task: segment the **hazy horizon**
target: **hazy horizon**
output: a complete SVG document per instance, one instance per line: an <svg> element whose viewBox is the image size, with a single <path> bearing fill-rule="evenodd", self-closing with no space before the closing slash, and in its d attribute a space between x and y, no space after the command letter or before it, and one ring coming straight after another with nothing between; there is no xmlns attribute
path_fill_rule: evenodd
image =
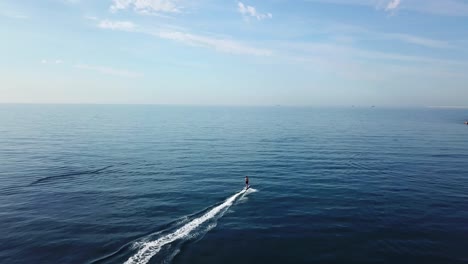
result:
<svg viewBox="0 0 468 264"><path fill-rule="evenodd" d="M21 1L5 0L0 3L0 31L5 38L0 44L1 63L0 103L29 104L144 104L167 105L284 106L429 107L467 108L468 86L468 53L465 48L468 44L468 2L461 0L299 0L295 1L275 0L264 1L164 0L69 0Z"/></svg>
<svg viewBox="0 0 468 264"><path fill-rule="evenodd" d="M35 102L31 103L13 102L0 102L0 105L28 105L35 106L33 105L55 106L53 105L62 106L145 106L190 107L228 107L241 108L245 107L247 108L251 107L256 108L274 108L278 107L289 108L317 108L321 109L334 108L339 109L348 108L365 109L369 108L392 109L431 109L468 109L468 106L424 106L412 105L400 106L378 105L295 105L267 104L263 105L257 104L169 104L147 103L83 103L79 102L73 103L49 103Z"/></svg>

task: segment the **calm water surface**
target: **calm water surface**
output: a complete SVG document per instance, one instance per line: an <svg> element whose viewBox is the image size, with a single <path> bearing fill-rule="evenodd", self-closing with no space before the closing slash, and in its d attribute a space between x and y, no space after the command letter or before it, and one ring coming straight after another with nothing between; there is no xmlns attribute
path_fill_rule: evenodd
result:
<svg viewBox="0 0 468 264"><path fill-rule="evenodd" d="M468 110L349 108L214 107L61 105L0 105L0 263L336 263L468 263L468 127L462 123L468 116ZM250 175L252 188L246 192L242 190L244 175Z"/></svg>

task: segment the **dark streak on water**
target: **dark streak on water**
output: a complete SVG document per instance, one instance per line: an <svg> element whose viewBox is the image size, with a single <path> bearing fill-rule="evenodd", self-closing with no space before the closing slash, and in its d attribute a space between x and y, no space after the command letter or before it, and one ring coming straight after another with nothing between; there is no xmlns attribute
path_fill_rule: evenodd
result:
<svg viewBox="0 0 468 264"><path fill-rule="evenodd" d="M211 219L196 229L189 238L168 244L152 260L153 264L168 260L174 263L453 263L468 263L468 210L468 127L462 123L468 116L468 110L420 109L357 109L194 107L124 106L0 105L0 263L121 263L136 253L135 242L153 241L202 216L242 188L244 175L249 174L252 184L258 191L233 204L221 219Z"/></svg>
<svg viewBox="0 0 468 264"><path fill-rule="evenodd" d="M77 172L73 172L59 175L55 175L42 178L39 179L31 183L31 185L47 182L54 180L61 179L74 176L86 175L97 174L103 171L112 167L114 166L110 165L99 169L86 171Z"/></svg>

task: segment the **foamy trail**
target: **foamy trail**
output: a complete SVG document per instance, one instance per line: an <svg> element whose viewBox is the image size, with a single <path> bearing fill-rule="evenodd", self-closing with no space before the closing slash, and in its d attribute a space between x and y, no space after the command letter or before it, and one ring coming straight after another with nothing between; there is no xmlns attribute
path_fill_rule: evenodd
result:
<svg viewBox="0 0 468 264"><path fill-rule="evenodd" d="M166 235L156 240L144 243L141 249L134 255L127 260L124 264L143 264L148 263L150 259L160 251L163 246L173 242L179 239L186 237L194 230L202 224L207 221L217 216L218 214L223 213L233 204L238 197L247 191L243 190L230 197L221 204L213 208L203 215L189 222L172 233Z"/></svg>
<svg viewBox="0 0 468 264"><path fill-rule="evenodd" d="M250 188L248 189L242 194L238 200L238 201L242 203L246 201L247 201L248 198L245 196L250 193L257 192L257 189L251 188Z"/></svg>

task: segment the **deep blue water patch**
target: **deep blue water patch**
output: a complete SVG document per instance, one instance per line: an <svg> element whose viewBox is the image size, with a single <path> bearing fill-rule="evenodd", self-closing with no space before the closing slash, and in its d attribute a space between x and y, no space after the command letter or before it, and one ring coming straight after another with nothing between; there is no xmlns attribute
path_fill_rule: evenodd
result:
<svg viewBox="0 0 468 264"><path fill-rule="evenodd" d="M468 213L466 206L468 199L468 127L462 123L468 116L468 110L420 109L244 107L103 106L97 105L0 105L0 263L144 263L150 254L149 263L467 263ZM249 176L254 191L247 194L241 193L245 174Z"/></svg>

